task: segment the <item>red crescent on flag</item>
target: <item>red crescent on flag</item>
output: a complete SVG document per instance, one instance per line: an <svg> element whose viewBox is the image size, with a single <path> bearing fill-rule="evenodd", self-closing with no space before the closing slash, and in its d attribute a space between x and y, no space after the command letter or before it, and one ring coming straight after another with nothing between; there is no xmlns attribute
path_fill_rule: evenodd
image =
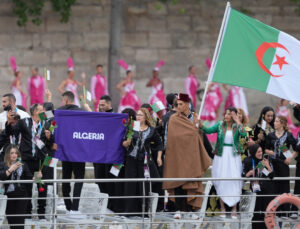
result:
<svg viewBox="0 0 300 229"><path fill-rule="evenodd" d="M286 47L279 43L275 42L271 42L267 43L268 42L263 42L257 49L255 53L258 63L263 70L270 75L274 77L280 77L284 75L275 75L271 72L267 68L264 64L263 62L263 58L266 51L270 48L281 48L288 52L289 54L289 52L286 48Z"/></svg>

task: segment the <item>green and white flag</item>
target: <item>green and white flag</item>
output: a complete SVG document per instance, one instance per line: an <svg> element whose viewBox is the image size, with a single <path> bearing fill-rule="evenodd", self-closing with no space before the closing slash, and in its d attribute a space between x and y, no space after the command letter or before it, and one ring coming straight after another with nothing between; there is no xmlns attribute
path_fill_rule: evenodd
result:
<svg viewBox="0 0 300 229"><path fill-rule="evenodd" d="M211 71L209 81L239 86L257 90L299 103L300 103L300 42L293 37L261 22L245 15L229 7L225 17L224 29L221 35L220 44L217 50L214 62Z"/></svg>

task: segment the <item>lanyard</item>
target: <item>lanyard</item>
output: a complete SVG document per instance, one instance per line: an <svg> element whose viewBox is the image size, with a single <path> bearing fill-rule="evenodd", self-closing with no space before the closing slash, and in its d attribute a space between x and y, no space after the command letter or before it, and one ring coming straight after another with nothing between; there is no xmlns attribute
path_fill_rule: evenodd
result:
<svg viewBox="0 0 300 229"><path fill-rule="evenodd" d="M254 174L253 172L253 177L255 177L255 163L254 159L252 159L252 164L253 170Z"/></svg>

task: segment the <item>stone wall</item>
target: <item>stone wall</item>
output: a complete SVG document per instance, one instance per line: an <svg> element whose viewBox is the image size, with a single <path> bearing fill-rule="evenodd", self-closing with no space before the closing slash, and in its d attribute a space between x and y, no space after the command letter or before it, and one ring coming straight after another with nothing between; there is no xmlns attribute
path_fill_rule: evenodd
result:
<svg viewBox="0 0 300 229"><path fill-rule="evenodd" d="M192 64L197 66L199 80L206 81L208 72L204 62L207 57L212 57L226 4L226 0L189 0L181 1L176 5L163 5L161 9L157 9L157 1L147 0L127 0L124 7L122 49L122 57L130 64L136 68L136 86L137 92L143 102L147 101L152 90L145 88L145 84L151 76L151 72L157 61L162 59L167 63L161 70L160 75L164 82L166 93L175 91L179 92L184 90L184 78L187 74L187 67ZM104 64L107 73L109 37L110 0L77 0L77 4L72 9L72 16L69 23L65 24L59 23L59 15L52 12L50 4L46 3L46 10L43 16L45 22L38 27L29 23L26 28L21 28L16 25L16 18L13 14L11 0L0 0L0 88L1 94L8 92L8 87L13 79L13 75L9 65L9 56L14 55L23 73L23 87L30 74L30 66L38 66L41 70L45 66L51 70L51 79L49 86L54 95L54 101L56 105L60 105L60 97L57 88L59 84L66 76L66 60L68 56L73 56L76 67L76 78L80 80L80 72L85 71L88 77L88 82L98 63ZM296 4L289 0L231 0L232 7L239 10L245 9L252 13L252 16L266 23L284 31L300 39L300 17L295 12ZM275 105L277 98L258 92L250 90L246 90L251 117L256 117L261 107L266 104ZM181 7L185 7L185 13L180 12Z"/></svg>

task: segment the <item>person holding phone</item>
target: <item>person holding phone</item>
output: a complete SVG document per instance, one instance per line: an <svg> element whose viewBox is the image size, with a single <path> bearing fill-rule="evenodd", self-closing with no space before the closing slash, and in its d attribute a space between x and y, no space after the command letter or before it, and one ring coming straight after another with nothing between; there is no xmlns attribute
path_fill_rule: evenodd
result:
<svg viewBox="0 0 300 229"><path fill-rule="evenodd" d="M271 107L267 106L263 108L261 112L257 122L254 126L253 128L254 132L253 140L262 147L263 152L265 149L266 138L269 133L274 132L275 110Z"/></svg>
<svg viewBox="0 0 300 229"><path fill-rule="evenodd" d="M273 179L274 175L273 165L269 159L269 154L263 154L262 148L258 144L254 144L249 147L249 152L250 156L244 159L243 166L243 177L253 178L251 177L266 178ZM252 191L257 193L256 201L255 206L255 212L252 221L262 221L260 222L253 222L251 227L257 229L261 229L266 228L264 221L264 212L270 202L273 198L272 196L259 196L262 195L271 195L275 193L274 184L273 180L264 180L258 181L251 182L251 187Z"/></svg>
<svg viewBox="0 0 300 229"><path fill-rule="evenodd" d="M28 118L30 117L29 114L16 107L16 97L11 93L7 93L2 96L2 106L4 111L1 113L0 114L0 128L2 132L5 128L5 124L7 120L7 115L8 111L11 111L15 113L13 114L18 114L20 117L20 119Z"/></svg>
<svg viewBox="0 0 300 229"><path fill-rule="evenodd" d="M22 183L12 183L8 184L5 184L5 194L8 198L6 212L7 219L9 224L24 224L21 226L10 226L11 229L17 229L24 228L25 216L27 210L27 206L29 201L28 199L23 199L13 200L10 198L23 198L28 196L27 189L30 184ZM22 163L17 159L21 158L21 154L18 148L14 145L10 145L6 150L4 160L4 162L0 162L0 180L9 180L13 181L18 180L32 180L33 176L29 169L27 165ZM9 216L13 214L15 216Z"/></svg>
<svg viewBox="0 0 300 229"><path fill-rule="evenodd" d="M202 127L203 131L208 134L217 133L217 141L216 146L214 152L215 155L213 160L212 169L212 178L241 178L242 172L242 167L241 154L244 152L240 143L240 137L246 137L247 134L243 127L237 114L237 108L230 107L226 109L224 117L224 121L221 121L211 127ZM231 216L233 219L237 219L237 204L240 200L241 191L242 191L243 182L238 180L230 181L225 181L221 180L219 181L214 181L213 183L218 195L220 196L221 213L220 217L225 218L226 214L225 204L232 208L232 212Z"/></svg>
<svg viewBox="0 0 300 229"><path fill-rule="evenodd" d="M275 132L269 133L266 139L265 152L272 158L272 162L274 166L275 176L278 177L289 177L290 175L289 165L291 162L291 160L297 156L296 148L297 142L293 136L291 132L289 132L287 118L283 116L277 116L274 123ZM290 193L290 184L289 180L282 180L280 181L275 181L275 193L277 194ZM286 204L279 207L280 210L289 211L289 204ZM286 213L283 213L282 217L287 217Z"/></svg>

